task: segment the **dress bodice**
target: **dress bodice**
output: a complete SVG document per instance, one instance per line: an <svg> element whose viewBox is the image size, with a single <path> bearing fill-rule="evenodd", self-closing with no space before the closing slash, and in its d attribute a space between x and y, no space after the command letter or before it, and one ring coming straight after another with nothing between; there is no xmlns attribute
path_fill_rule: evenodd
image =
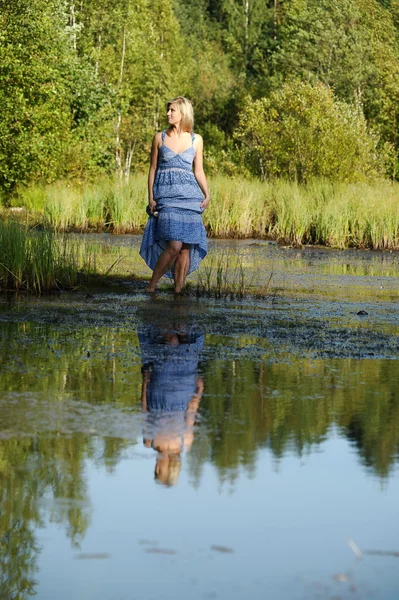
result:
<svg viewBox="0 0 399 600"><path fill-rule="evenodd" d="M196 152L193 144L194 144L195 135L191 132L192 144L182 152L178 153L166 146L164 142L166 134L166 130L162 132L162 144L159 150L158 168L181 168L191 171Z"/></svg>
<svg viewBox="0 0 399 600"><path fill-rule="evenodd" d="M162 208L166 202L169 207L174 206L180 208L186 208L200 212L199 205L202 201L203 195L193 172L193 164L196 154L194 143L195 138L194 133L191 133L192 143L189 147L179 154L164 144L166 134L166 130L162 132L162 143L159 149L157 170L153 188L153 192L154 198L157 202L158 209ZM198 205L193 207L193 201Z"/></svg>

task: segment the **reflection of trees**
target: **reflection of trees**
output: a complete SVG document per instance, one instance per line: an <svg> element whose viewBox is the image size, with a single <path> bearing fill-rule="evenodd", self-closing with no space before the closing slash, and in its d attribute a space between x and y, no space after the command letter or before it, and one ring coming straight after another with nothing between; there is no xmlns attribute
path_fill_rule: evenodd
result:
<svg viewBox="0 0 399 600"><path fill-rule="evenodd" d="M0 368L2 375L0 382L0 391L17 392L43 392L49 390L55 393L67 393L78 394L79 398L98 403L121 402L130 405L133 398L139 398L141 382L140 369L140 359L136 332L129 331L125 334L105 328L71 328L71 330L57 329L50 325L41 325L26 323L1 323L2 337L0 344Z"/></svg>
<svg viewBox="0 0 399 600"><path fill-rule="evenodd" d="M37 556L40 550L34 530L41 527L46 520L57 523L64 527L67 535L75 547L79 547L89 525L91 508L88 497L85 474L85 458L96 458L97 462L112 467L117 461L122 447L126 447L126 441L114 439L95 440L89 435L77 433L69 437L56 435L17 439L0 439L0 598L24 598L34 594L36 564Z"/></svg>
<svg viewBox="0 0 399 600"><path fill-rule="evenodd" d="M201 441L194 444L193 452L197 454L196 464L191 466L199 477L201 462L210 460L222 471L242 466L254 471L258 448L268 446L278 459L289 449L301 454L325 439L329 428L334 425L355 444L364 463L382 476L387 475L399 449L399 400L396 361L339 359L267 364L250 360L207 360L204 364L205 395L199 412L205 417L199 431ZM62 393L97 403L127 406L140 403L140 357L136 332L116 332L107 328L79 329L71 336L70 332L45 325L1 324L6 329L0 349L0 365L2 372L0 391L34 392L50 390L54 397ZM121 440L111 436L104 440L104 462L111 470L118 461L124 444ZM165 312L163 304L154 314L162 321L192 320L198 317L187 312L187 307L177 304ZM153 313L153 306L149 314L142 310L144 323ZM212 357L212 345L208 344L207 353ZM244 345L257 343L248 338Z"/></svg>
<svg viewBox="0 0 399 600"><path fill-rule="evenodd" d="M109 330L79 330L74 334L45 325L20 324L2 324L2 336L0 344L0 392L8 398L0 404L1 431L0 439L0 598L20 599L35 595L35 577L37 556L40 550L34 530L48 520L62 525L73 545L78 547L85 534L90 520L90 505L87 494L84 462L89 458L111 471L119 461L122 452L130 442L116 437L96 437L85 431L99 424L95 422L96 414L81 410L80 404L73 415L74 404L69 404L62 410L63 403L71 398L84 399L96 404L132 405L140 396L140 360L134 366L138 336L130 334L134 342L119 339ZM34 401L38 394L47 400L44 404ZM73 433L65 436L65 425L72 427ZM23 437L7 437L18 431ZM49 435L40 434L41 430L50 431ZM103 412L96 418L105 420ZM137 389L134 383L137 371Z"/></svg>
<svg viewBox="0 0 399 600"><path fill-rule="evenodd" d="M33 595L35 586L34 574L36 569L35 561L38 549L34 533L31 528L31 522L40 523L40 517L36 501L37 485L37 480L26 476L23 470L28 456L30 442L14 439L0 442L0 500L1 504L0 521L0 593L2 598L22 598L26 596Z"/></svg>
<svg viewBox="0 0 399 600"><path fill-rule="evenodd" d="M360 369L356 361L348 361L348 369L355 384L349 389L344 401L341 402L337 421L341 430L354 444L358 450L364 464L374 470L381 476L387 476L394 460L399 458L399 382L397 361L383 360L378 361L371 360L362 362L364 368Z"/></svg>
<svg viewBox="0 0 399 600"><path fill-rule="evenodd" d="M194 445L191 458L192 476L198 481L203 461L210 461L217 465L222 477L234 478L240 466L251 472L255 469L257 450L262 447L269 447L276 458L280 458L289 450L301 455L326 439L329 428L336 426L342 434L355 443L363 463L382 477L386 477L399 453L399 399L396 361L382 360L337 360L300 361L287 364L258 364L253 361L219 361L204 364L205 393L201 409L203 420L201 436L201 444Z"/></svg>
<svg viewBox="0 0 399 600"><path fill-rule="evenodd" d="M4 333L0 343L0 393L16 401L0 403L0 418L3 435L0 439L0 598L24 598L34 594L36 561L39 550L34 532L47 518L64 526L73 544L79 545L89 524L90 512L84 470L85 461L89 458L110 470L115 468L124 450L133 440L113 432L112 423L125 418L124 408L136 405L139 411L141 394L140 355L136 332L117 332L105 329L79 329L74 333L45 326L32 326L28 324L1 325ZM325 440L331 427L335 427L354 444L364 465L372 469L381 477L386 477L399 454L399 405L397 360L305 360L270 364L243 358L239 360L220 360L220 347L213 349L211 337L206 349L207 360L203 363L204 394L199 411L200 418L193 447L187 459L194 482L199 482L203 465L208 461L216 466L222 479L235 479L241 467L250 474L254 473L259 449L267 447L278 460L290 451L302 455ZM28 403L38 396L46 399L45 408L55 405L54 412L47 416L47 429L52 435L41 434L41 401ZM72 416L66 399L88 400L96 411L84 413L80 404ZM65 415L80 425L65 437ZM106 427L95 438L90 430L95 417L95 431L106 420ZM7 432L20 431L25 437L6 438ZM175 310L172 316L175 320L185 316L183 311ZM242 344L249 347L257 342L248 338ZM115 407L115 413L105 412L111 406ZM65 413L60 414L63 402L66 406Z"/></svg>
<svg viewBox="0 0 399 600"><path fill-rule="evenodd" d="M83 460L90 452L90 439L82 434L71 437L47 437L0 440L0 502L2 508L0 518L0 589L4 598L22 598L33 594L35 585L34 576L39 548L32 528L42 526L45 511L50 520L65 525L67 533L74 545L78 545L84 535L89 523L90 512L83 467Z"/></svg>
<svg viewBox="0 0 399 600"><path fill-rule="evenodd" d="M199 412L205 416L200 433L201 441L194 444L193 452L197 454L196 464L191 465L198 478L203 460L210 460L222 471L242 466L253 471L255 467L257 448L268 446L278 459L289 449L301 454L325 439L329 427L334 425L355 444L364 463L382 476L386 476L398 452L399 436L399 402L397 388L396 361L339 359L267 364L250 360L210 360L204 363L205 395ZM96 403L126 406L139 403L141 380L138 342L136 332L116 332L107 328L79 328L73 333L46 325L11 324L1 324L6 329L0 349L0 365L2 372L0 391L33 392L51 390L52 394L69 394ZM197 318L186 307L177 304L166 310L162 304L155 312L158 319L169 322L180 320L191 322ZM104 443L104 462L111 470L118 461L124 444L111 435ZM154 313L152 306L141 315L145 323ZM248 338L242 342L249 345L257 342ZM207 353L212 357L212 346L208 344Z"/></svg>

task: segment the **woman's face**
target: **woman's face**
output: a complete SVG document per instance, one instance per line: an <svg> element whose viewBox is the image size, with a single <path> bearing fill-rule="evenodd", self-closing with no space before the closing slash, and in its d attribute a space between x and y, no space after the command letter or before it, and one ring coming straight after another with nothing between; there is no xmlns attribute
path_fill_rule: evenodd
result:
<svg viewBox="0 0 399 600"><path fill-rule="evenodd" d="M182 119L182 116L179 107L176 103L174 103L169 106L167 113L168 124L172 125L176 125L180 123Z"/></svg>

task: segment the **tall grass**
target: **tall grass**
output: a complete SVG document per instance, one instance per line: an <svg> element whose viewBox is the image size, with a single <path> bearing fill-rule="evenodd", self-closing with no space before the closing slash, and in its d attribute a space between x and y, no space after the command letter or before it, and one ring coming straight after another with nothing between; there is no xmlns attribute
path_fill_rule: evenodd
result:
<svg viewBox="0 0 399 600"><path fill-rule="evenodd" d="M201 264L197 273L197 281L195 289L196 295L220 298L230 297L231 298L242 298L249 295L263 298L270 295L271 291L270 285L272 277L272 273L269 274L263 285L259 285L256 271L249 269L242 256L233 252L226 251L221 253L211 252L205 261ZM192 286L188 284L187 293L191 292Z"/></svg>
<svg viewBox="0 0 399 600"><path fill-rule="evenodd" d="M385 248L399 248L399 184L382 181L373 185L369 184L343 184L321 181L316 181L304 186L283 181L265 182L241 181L229 180L223 177L217 177L211 181L212 193L212 200L205 218L210 234L219 237L254 237L275 239L282 242L298 245L305 244L318 244L341 248L350 247Z"/></svg>
<svg viewBox="0 0 399 600"><path fill-rule="evenodd" d="M147 218L145 210L147 202L147 176L139 174L133 178L128 186L119 180L105 179L100 180L96 183L87 183L79 186L64 182L59 182L46 186L34 186L19 190L19 194L12 201L13 206L20 206L25 208L36 220L43 221L57 231L74 231L86 232L92 230L101 231L107 228L117 233L139 232L144 228Z"/></svg>
<svg viewBox="0 0 399 600"><path fill-rule="evenodd" d="M79 281L79 276L83 273L88 274L95 271L95 265L92 258L77 242L48 229L41 231L29 231L26 226L14 221L0 222L0 291L22 290L36 294L47 293L54 289L65 288L71 288L77 285Z"/></svg>
<svg viewBox="0 0 399 600"><path fill-rule="evenodd" d="M263 182L217 176L209 179L212 201L204 214L204 221L210 236L243 238L247 237L268 238L295 245L308 244L320 244L334 247L399 248L399 184L382 181L374 183L343 184L324 181L315 181L306 185L300 185L279 180ZM21 189L12 204L25 207L31 218L47 222L57 231L77 230L82 231L107 229L119 233L137 233L142 231L147 220L145 209L147 203L146 176L142 174L133 175L128 184L108 179L77 186L61 182L50 186Z"/></svg>

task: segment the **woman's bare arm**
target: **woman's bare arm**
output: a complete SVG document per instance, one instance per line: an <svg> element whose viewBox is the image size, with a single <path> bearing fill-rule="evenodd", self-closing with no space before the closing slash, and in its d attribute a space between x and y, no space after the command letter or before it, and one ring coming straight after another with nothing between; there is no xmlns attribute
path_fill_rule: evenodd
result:
<svg viewBox="0 0 399 600"><path fill-rule="evenodd" d="M193 167L194 174L200 188L205 197L204 198L200 206L200 207L204 209L208 206L210 199L209 189L203 167L203 140L200 135L196 134L195 139L194 146L196 151L196 155L194 160Z"/></svg>
<svg viewBox="0 0 399 600"><path fill-rule="evenodd" d="M143 369L142 376L142 387L141 392L142 410L143 412L147 412L147 389L148 381L149 383L151 377L150 372L148 369Z"/></svg>
<svg viewBox="0 0 399 600"><path fill-rule="evenodd" d="M185 452L189 452L191 448L194 438L194 434L193 429L195 422L195 418L198 410L202 395L204 387L202 376L198 376L197 381L196 389L195 393L188 404L187 409L185 414L185 418L186 430L184 434L184 448Z"/></svg>
<svg viewBox="0 0 399 600"><path fill-rule="evenodd" d="M148 178L148 202L151 213L155 211L156 207L156 203L153 197L153 188L158 162L158 152L161 140L161 132L154 135L152 143L151 154L151 158L149 171Z"/></svg>

